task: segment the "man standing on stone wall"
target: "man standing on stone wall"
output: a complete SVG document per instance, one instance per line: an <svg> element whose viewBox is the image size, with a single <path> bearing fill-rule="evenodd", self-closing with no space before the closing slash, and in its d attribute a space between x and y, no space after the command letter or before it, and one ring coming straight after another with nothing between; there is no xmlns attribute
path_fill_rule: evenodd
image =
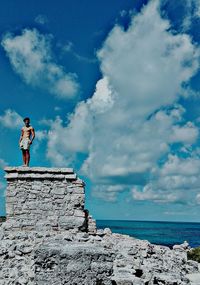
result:
<svg viewBox="0 0 200 285"><path fill-rule="evenodd" d="M30 146L32 143L35 137L35 133L34 129L30 124L30 118L27 117L23 120L25 125L21 130L21 134L19 142L20 147L22 151L23 160L24 164L23 166L29 166L30 158Z"/></svg>

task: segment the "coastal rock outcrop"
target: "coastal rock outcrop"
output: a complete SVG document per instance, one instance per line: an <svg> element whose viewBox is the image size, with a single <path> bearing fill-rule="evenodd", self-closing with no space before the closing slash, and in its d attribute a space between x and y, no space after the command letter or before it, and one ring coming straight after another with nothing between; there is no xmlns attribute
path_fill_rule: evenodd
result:
<svg viewBox="0 0 200 285"><path fill-rule="evenodd" d="M95 221L84 206L85 200L85 192L84 183L70 168L16 167L5 167L7 181L6 204L7 218L0 228L0 285L14 284L19 285L28 284L49 285L74 284L97 285L151 285L155 284L176 285L195 285L200 284L198 263L187 259L188 244L176 245L171 249L165 246L154 245L145 240L141 240L125 235L114 233L108 228L97 230Z"/></svg>

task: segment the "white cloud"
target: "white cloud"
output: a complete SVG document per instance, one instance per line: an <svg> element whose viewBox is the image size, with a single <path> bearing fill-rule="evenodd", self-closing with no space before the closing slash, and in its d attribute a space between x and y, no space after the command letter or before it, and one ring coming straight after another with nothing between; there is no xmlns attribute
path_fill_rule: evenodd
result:
<svg viewBox="0 0 200 285"><path fill-rule="evenodd" d="M41 141L47 138L47 130L37 130L35 133L35 135L39 142L40 141Z"/></svg>
<svg viewBox="0 0 200 285"><path fill-rule="evenodd" d="M199 157L180 158L176 155L169 154L168 159L163 166L157 167L152 171L152 175L151 180L148 184L143 187L136 186L132 188L132 195L135 200L152 200L156 202L168 202L185 203L194 204L199 202L200 182L200 162Z"/></svg>
<svg viewBox="0 0 200 285"><path fill-rule="evenodd" d="M189 31L192 25L193 21L200 17L200 0L183 0L178 3L178 6L177 3L169 0L161 0L159 1L163 4L167 4L171 5L173 9L178 9L179 7L179 21L181 22L182 19L182 30L185 31Z"/></svg>
<svg viewBox="0 0 200 285"><path fill-rule="evenodd" d="M120 12L120 16L123 17L125 17L126 16L128 12L125 10L121 10Z"/></svg>
<svg viewBox="0 0 200 285"><path fill-rule="evenodd" d="M181 142L190 144L195 143L198 137L199 133L198 128L191 122L187 122L184 126L180 126L176 125L172 127L172 132L170 136L171 141L174 142Z"/></svg>
<svg viewBox="0 0 200 285"><path fill-rule="evenodd" d="M192 42L189 36L182 34L174 34L170 32L170 26L169 22L161 18L158 7L158 1L151 1L137 16L133 17L130 27L126 31L121 27L117 25L112 29L98 54L103 78L97 82L96 90L91 98L78 104L74 112L69 118L69 123L62 122L58 117L53 123L48 142L48 156L50 160L58 165L69 163L73 161L76 152L83 152L87 157L83 163L81 170L86 175L94 182L103 186L99 191L94 191L99 197L107 195L110 186L117 184L122 185L127 184L132 185L134 198L139 200L150 199L157 201L167 200L173 202L182 197L181 191L174 194L170 187L164 195L168 198L162 197L163 192L159 192L158 187L150 188L153 172L158 180L161 174L157 169L160 160L172 151L173 143L179 143L182 147L189 148L196 142L198 135L198 129L194 123L185 121L184 116L185 109L177 101L184 92L184 83L189 81L199 68L199 49ZM109 198L114 201L117 191L112 191ZM168 175L166 181L169 185L173 184ZM176 184L184 185L177 179Z"/></svg>
<svg viewBox="0 0 200 285"><path fill-rule="evenodd" d="M7 163L4 159L0 158L0 168L3 169L7 164Z"/></svg>
<svg viewBox="0 0 200 285"><path fill-rule="evenodd" d="M115 202L117 201L116 196L116 194L122 191L124 191L124 187L121 185L95 185L92 190L92 194L94 197L99 198L107 202Z"/></svg>
<svg viewBox="0 0 200 285"><path fill-rule="evenodd" d="M70 55L74 56L78 61L82 61L87 63L91 63L92 64L97 63L97 61L96 57L94 58L89 58L85 56L81 55L76 52L74 48L74 44L70 41L69 40L66 44L62 45L61 44L59 45L61 48L62 53L70 53Z"/></svg>
<svg viewBox="0 0 200 285"><path fill-rule="evenodd" d="M50 93L61 99L67 99L72 98L77 95L78 90L79 86L77 82L77 76L74 74L65 72L62 66L59 65L54 62L51 53L51 36L41 34L35 29L31 30L27 29L24 29L21 35L13 36L12 34L8 33L3 37L2 44L8 56L12 66L15 71L24 79L26 83L35 86L41 87L45 89Z"/></svg>
<svg viewBox="0 0 200 285"><path fill-rule="evenodd" d="M69 41L64 45L62 47L62 51L65 52L71 52L73 48L73 43L70 41Z"/></svg>
<svg viewBox="0 0 200 285"><path fill-rule="evenodd" d="M35 19L35 22L38 24L43 25L47 23L48 23L48 19L46 15L39 14Z"/></svg>
<svg viewBox="0 0 200 285"><path fill-rule="evenodd" d="M70 115L68 119L70 121L67 127L63 127L63 122L58 115L55 121L48 121L48 125L50 125L51 129L48 135L48 146L47 157L55 164L59 166L61 165L65 165L75 159L72 153L78 152L87 153L89 149L90 141L92 134L95 130L93 130L93 121L92 112L102 114L112 106L113 102L112 95L108 87L108 83L106 78L103 79L98 81L96 91L91 99L88 99L87 102L80 102L76 107L75 112Z"/></svg>
<svg viewBox="0 0 200 285"><path fill-rule="evenodd" d="M200 17L200 0L196 0L196 9L195 13L196 11L196 16L199 17Z"/></svg>
<svg viewBox="0 0 200 285"><path fill-rule="evenodd" d="M199 192L196 196L196 200L198 205L200 205L200 194Z"/></svg>
<svg viewBox="0 0 200 285"><path fill-rule="evenodd" d="M36 130L35 133L35 138L33 146L33 153L39 152L38 151L38 150L40 146L40 144L48 138L48 135L47 130Z"/></svg>
<svg viewBox="0 0 200 285"><path fill-rule="evenodd" d="M189 10L188 13L190 12L191 15L192 13L194 17L200 17L200 0L186 0L187 8L190 8L186 10Z"/></svg>
<svg viewBox="0 0 200 285"><path fill-rule="evenodd" d="M76 109L76 113L67 128L63 128L63 121L58 116L54 122L48 122L51 124L51 128L48 134L48 141L47 156L54 164L58 166L62 166L66 165L70 160L70 162L75 159L73 153L78 152L87 152L89 141L89 139L91 136L90 132L93 131L88 128L88 124L90 124L90 117L87 122L86 118L88 111L84 103L79 103Z"/></svg>
<svg viewBox="0 0 200 285"><path fill-rule="evenodd" d="M58 112L61 111L61 107L57 106L55 106L54 109L54 111Z"/></svg>
<svg viewBox="0 0 200 285"><path fill-rule="evenodd" d="M0 116L0 124L5 127L12 129L19 129L23 124L23 118L15 111L10 109L6 109L8 110L5 110L4 114Z"/></svg>

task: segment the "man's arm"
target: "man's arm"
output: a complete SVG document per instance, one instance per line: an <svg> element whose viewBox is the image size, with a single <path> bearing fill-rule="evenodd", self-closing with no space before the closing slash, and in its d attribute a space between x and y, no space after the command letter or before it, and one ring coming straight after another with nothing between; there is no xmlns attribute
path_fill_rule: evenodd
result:
<svg viewBox="0 0 200 285"><path fill-rule="evenodd" d="M31 130L31 138L30 143L31 145L35 137L35 131L33 127Z"/></svg>
<svg viewBox="0 0 200 285"><path fill-rule="evenodd" d="M21 131L21 135L19 141L19 145L23 137L23 128Z"/></svg>

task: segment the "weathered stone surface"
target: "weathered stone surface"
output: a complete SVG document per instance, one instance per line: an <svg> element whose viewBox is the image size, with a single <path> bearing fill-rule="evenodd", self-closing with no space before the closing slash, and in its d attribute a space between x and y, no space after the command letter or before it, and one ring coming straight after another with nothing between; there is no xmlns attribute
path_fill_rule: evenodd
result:
<svg viewBox="0 0 200 285"><path fill-rule="evenodd" d="M127 281L131 284L168 284L166 285L175 284L190 284L185 274L189 272L198 272L197 264L196 262L192 264L187 259L186 250L179 252L172 250L165 246L160 246L151 244L147 241L139 240L125 235L114 234L105 236L106 242L117 254L117 255L114 261L114 265L113 280L117 280L115 284L126 284Z"/></svg>
<svg viewBox="0 0 200 285"><path fill-rule="evenodd" d="M198 272L187 274L186 277L190 280L190 284L193 285L199 285L200 283L200 263L198 267Z"/></svg>
<svg viewBox="0 0 200 285"><path fill-rule="evenodd" d="M187 252L189 246L186 241L181 245L176 245L171 249L165 246L153 245L147 241L135 239L127 235L115 234L109 228L101 229L96 229L96 222L84 207L85 197L84 182L75 175L72 168L42 168L6 167L8 186L7 184L6 202L7 220L0 226L0 285L20 285L24 284L33 285L62 285L66 284L95 285L192 285L200 285L200 275L199 264L194 261L187 260Z"/></svg>
<svg viewBox="0 0 200 285"><path fill-rule="evenodd" d="M74 173L74 172L73 168L58 168L36 167L5 167L4 170L8 173L14 172L21 173L19 172L34 173L60 173L69 174Z"/></svg>
<svg viewBox="0 0 200 285"><path fill-rule="evenodd" d="M84 224L85 224L85 217L64 216L59 218L58 223L60 227L61 228L66 229L64 230L75 228L80 228L78 229L84 228L84 229L86 228Z"/></svg>
<svg viewBox="0 0 200 285"><path fill-rule="evenodd" d="M42 281L46 279L47 284L103 284L112 285L110 278L113 270L112 263L112 254L100 245L94 245L89 243L75 242L71 242L63 240L57 241L52 241L48 243L42 244L35 253L35 269L37 273L36 276L36 284L40 285Z"/></svg>
<svg viewBox="0 0 200 285"><path fill-rule="evenodd" d="M7 167L3 170L5 170L7 174L6 173L5 177L7 180L20 179L35 179L33 180L40 179L61 179L61 180L65 179L72 180L76 180L77 176L74 172L72 168L56 168L36 167Z"/></svg>
<svg viewBox="0 0 200 285"><path fill-rule="evenodd" d="M55 179L53 178L60 179L64 179L75 180L76 178L76 174L62 174L44 173L45 174L37 173L25 173L21 172L23 173L9 173L5 175L5 177L7 180L19 178L17 179L32 179L30 178L37 179Z"/></svg>
<svg viewBox="0 0 200 285"><path fill-rule="evenodd" d="M7 215L7 222L11 221L17 225L17 229L24 228L31 230L35 229L40 230L54 229L64 230L76 227L83 230L86 224L84 208L85 194L84 185L73 171L73 169L67 168L60 169L36 167L32 168L20 167L15 168L11 167L6 167L7 177L6 209ZM16 227L13 224L13 229ZM76 184L78 180L78 185Z"/></svg>

